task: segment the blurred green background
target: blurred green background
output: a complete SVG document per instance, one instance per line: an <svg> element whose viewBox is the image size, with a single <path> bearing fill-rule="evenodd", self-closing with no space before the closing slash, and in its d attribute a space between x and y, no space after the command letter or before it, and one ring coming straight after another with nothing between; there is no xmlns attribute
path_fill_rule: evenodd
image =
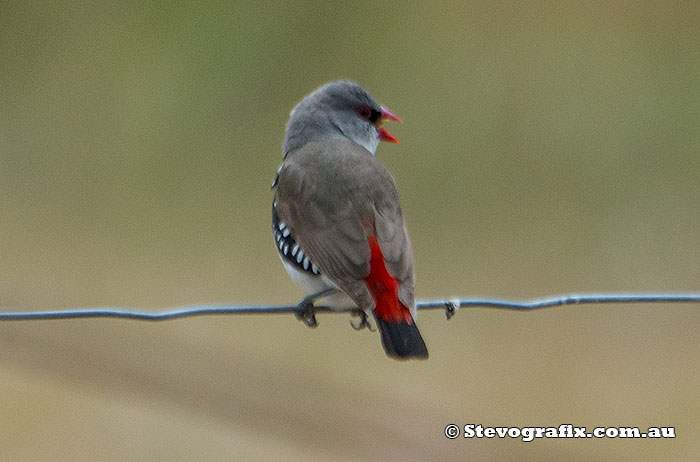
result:
<svg viewBox="0 0 700 462"><path fill-rule="evenodd" d="M270 229L270 184L281 158L281 140L289 111L302 97L326 81L353 78L405 120L390 128L402 144L381 146L377 153L396 177L415 252L418 299L470 296L525 298L572 292L700 290L700 7L694 2L277 2L53 2L0 2L0 304L5 310L113 306L155 310L186 304L291 304L304 294L289 281L275 252ZM690 305L604 305L558 308L528 314L464 309L448 323L438 311L422 312L419 323L432 357L426 362L398 363L385 358L377 334L351 331L346 315L319 315L320 328L309 330L291 316L236 316L189 319L156 324L105 319L0 323L0 459L16 461L237 460L696 460L700 449L699 307ZM443 429L449 423L491 426L676 426L674 440L557 440L445 439Z"/></svg>

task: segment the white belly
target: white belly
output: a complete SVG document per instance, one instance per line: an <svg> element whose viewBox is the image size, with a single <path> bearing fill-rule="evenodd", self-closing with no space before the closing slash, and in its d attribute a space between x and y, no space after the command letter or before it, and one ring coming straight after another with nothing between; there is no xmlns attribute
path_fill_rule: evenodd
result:
<svg viewBox="0 0 700 462"><path fill-rule="evenodd" d="M357 308L356 304L332 281L322 274L318 275L308 272L301 271L297 269L280 255L280 257L288 274L293 281L304 289L307 295L312 295L328 289L334 289L338 291L321 298L313 304L319 306L327 306L334 310L341 311L346 311Z"/></svg>

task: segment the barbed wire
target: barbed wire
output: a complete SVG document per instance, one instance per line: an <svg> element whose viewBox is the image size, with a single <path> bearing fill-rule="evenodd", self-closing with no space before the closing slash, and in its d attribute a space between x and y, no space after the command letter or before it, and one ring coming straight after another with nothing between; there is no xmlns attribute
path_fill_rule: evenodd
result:
<svg viewBox="0 0 700 462"><path fill-rule="evenodd" d="M150 312L108 307L41 311L23 311L7 312L8 308L3 308L0 312L0 321L57 320L91 318L115 318L148 321L162 321L198 316L247 314L278 314L293 313L297 315L303 315L308 306L298 305L282 306L209 306L203 305L179 307L159 312ZM608 294L575 294L554 296L521 301L501 299L478 298L417 301L417 308L421 310L444 309L448 319L452 317L458 309L466 307L473 308L494 308L521 311L530 311L545 308L568 305L597 304L666 303L700 303L700 293L641 293L635 294L612 293ZM325 306L313 306L313 312L336 312Z"/></svg>

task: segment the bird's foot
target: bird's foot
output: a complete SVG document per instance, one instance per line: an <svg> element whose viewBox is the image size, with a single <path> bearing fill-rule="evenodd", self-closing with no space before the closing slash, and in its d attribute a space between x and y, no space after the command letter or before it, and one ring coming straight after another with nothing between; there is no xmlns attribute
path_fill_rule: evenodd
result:
<svg viewBox="0 0 700 462"><path fill-rule="evenodd" d="M300 310L295 314L296 318L304 323L307 327L314 328L318 325L315 315L315 308L312 301L307 301L306 298L298 304Z"/></svg>
<svg viewBox="0 0 700 462"><path fill-rule="evenodd" d="M355 310L351 312L351 316L361 318L355 323L351 318L350 323L352 328L359 331L366 328L373 333L376 329L369 320L369 316L367 314L364 310Z"/></svg>
<svg viewBox="0 0 700 462"><path fill-rule="evenodd" d="M328 295L334 292L334 289L327 289L304 297L298 305L299 310L295 315L297 319L303 322L307 327L314 328L318 326L315 315L315 309L314 302L319 299Z"/></svg>

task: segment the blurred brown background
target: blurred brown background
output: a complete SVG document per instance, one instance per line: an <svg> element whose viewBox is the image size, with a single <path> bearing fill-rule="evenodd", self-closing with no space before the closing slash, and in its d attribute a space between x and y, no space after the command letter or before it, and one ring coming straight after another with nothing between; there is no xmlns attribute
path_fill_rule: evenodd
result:
<svg viewBox="0 0 700 462"><path fill-rule="evenodd" d="M112 306L154 310L186 304L290 304L303 295L288 279L276 255L270 230L270 184L280 160L280 145L289 111L300 98L329 79L355 79L406 121L391 128L402 144L381 146L378 153L396 177L416 256L417 296L421 299L466 296L525 298L572 292L700 291L700 10L695 2L451 2L281 2L272 8L261 2L41 2L29 0L0 3L0 305L5 310ZM558 308L528 314L464 309L448 323L439 311L423 312L418 320L432 356L427 362L397 363L384 357L377 333L353 332L345 315L319 315L320 328L310 331L291 316L236 316L187 319L158 324L104 319L0 323L0 461L247 460L696 460L700 449L699 307L690 305L609 305ZM443 429L449 423L491 426L676 426L674 440L557 440L445 439Z"/></svg>

